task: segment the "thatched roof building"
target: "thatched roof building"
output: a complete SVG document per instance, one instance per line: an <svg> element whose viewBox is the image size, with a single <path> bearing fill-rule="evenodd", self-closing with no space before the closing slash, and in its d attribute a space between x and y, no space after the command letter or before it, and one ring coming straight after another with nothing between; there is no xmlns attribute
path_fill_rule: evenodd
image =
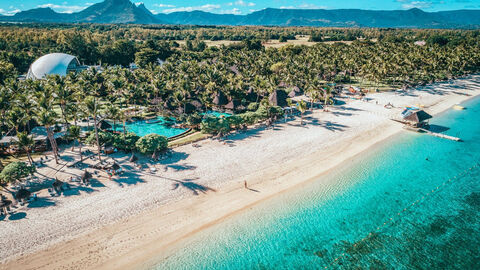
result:
<svg viewBox="0 0 480 270"><path fill-rule="evenodd" d="M105 130L112 129L112 125L107 122L108 121L102 120L97 123L97 127L102 130Z"/></svg>
<svg viewBox="0 0 480 270"><path fill-rule="evenodd" d="M303 93L299 87L295 86L294 88L293 86L289 94L288 93L288 97L293 98L297 96L299 96L303 94Z"/></svg>
<svg viewBox="0 0 480 270"><path fill-rule="evenodd" d="M225 104L225 109L233 111L235 111L239 110L240 106L241 106L241 102L238 100L235 99L231 100L226 106Z"/></svg>
<svg viewBox="0 0 480 270"><path fill-rule="evenodd" d="M215 96L213 100L213 104L217 106L223 106L227 104L228 104L228 100L226 96L223 92L219 91Z"/></svg>
<svg viewBox="0 0 480 270"><path fill-rule="evenodd" d="M286 99L287 101L287 94L282 90L276 90L269 96L269 100L272 105L276 106L285 107L288 105Z"/></svg>
<svg viewBox="0 0 480 270"><path fill-rule="evenodd" d="M432 116L424 111L422 110L408 110L403 116L403 121L413 126L418 127L424 125L426 121L432 118Z"/></svg>
<svg viewBox="0 0 480 270"><path fill-rule="evenodd" d="M248 91L246 93L246 98L248 101L255 102L258 100L258 95L257 95L252 87L250 87Z"/></svg>

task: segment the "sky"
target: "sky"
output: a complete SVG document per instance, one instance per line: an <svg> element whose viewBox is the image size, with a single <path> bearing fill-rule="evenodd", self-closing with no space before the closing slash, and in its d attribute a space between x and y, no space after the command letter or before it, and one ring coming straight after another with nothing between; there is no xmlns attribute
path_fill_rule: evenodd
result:
<svg viewBox="0 0 480 270"><path fill-rule="evenodd" d="M269 7L274 8L320 9L334 9L353 8L379 10L397 10L415 8L419 8L426 11L436 11L460 9L480 9L480 0L133 0L133 2L142 1L148 9L155 13L168 13L178 11L184 11L201 10L214 13L233 14L246 14ZM70 13L79 11L95 3L100 2L104 0L0 0L0 14L11 15L22 10L43 7L50 7L58 12Z"/></svg>

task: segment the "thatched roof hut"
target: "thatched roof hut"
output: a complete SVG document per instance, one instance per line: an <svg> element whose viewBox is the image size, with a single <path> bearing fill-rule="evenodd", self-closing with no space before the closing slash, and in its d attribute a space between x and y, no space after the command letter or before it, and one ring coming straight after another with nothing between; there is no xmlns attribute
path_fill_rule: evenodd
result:
<svg viewBox="0 0 480 270"><path fill-rule="evenodd" d="M195 111L196 107L190 103L186 103L184 106L180 106L177 108L177 112L180 114L186 113L184 114L189 114Z"/></svg>
<svg viewBox="0 0 480 270"><path fill-rule="evenodd" d="M250 87L248 91L246 93L246 98L247 100L252 102L256 102L258 98L258 95L257 95L252 87Z"/></svg>
<svg viewBox="0 0 480 270"><path fill-rule="evenodd" d="M432 118L432 116L424 111L422 110L410 110L404 114L403 117L403 121L413 126L421 126L428 120Z"/></svg>
<svg viewBox="0 0 480 270"><path fill-rule="evenodd" d="M231 100L226 106L225 104L225 109L229 110L234 111L238 110L241 105L241 102L238 100L235 99Z"/></svg>
<svg viewBox="0 0 480 270"><path fill-rule="evenodd" d="M105 130L112 129L112 125L110 125L107 121L103 120L101 120L101 121L97 123L97 127L102 130Z"/></svg>
<svg viewBox="0 0 480 270"><path fill-rule="evenodd" d="M223 106L227 104L228 104L228 100L226 96L223 92L219 91L215 96L213 100L213 104L217 106Z"/></svg>
<svg viewBox="0 0 480 270"><path fill-rule="evenodd" d="M288 95L288 97L293 98L297 96L299 96L303 94L303 93L299 87L295 86L296 87L292 87L292 89Z"/></svg>
<svg viewBox="0 0 480 270"><path fill-rule="evenodd" d="M15 193L15 197L17 200L28 199L30 196L31 194L32 193L24 188L22 188Z"/></svg>
<svg viewBox="0 0 480 270"><path fill-rule="evenodd" d="M432 116L424 111L422 110L417 110L413 111L413 110L408 113L405 114L403 118L406 122L407 121L418 123L423 122L427 120L432 118Z"/></svg>
<svg viewBox="0 0 480 270"><path fill-rule="evenodd" d="M287 95L283 90L276 90L270 95L269 99L270 103L275 106L285 107L288 105L286 101L288 96Z"/></svg>
<svg viewBox="0 0 480 270"><path fill-rule="evenodd" d="M3 199L0 201L0 209L6 207L10 206L12 203L12 201L11 200Z"/></svg>

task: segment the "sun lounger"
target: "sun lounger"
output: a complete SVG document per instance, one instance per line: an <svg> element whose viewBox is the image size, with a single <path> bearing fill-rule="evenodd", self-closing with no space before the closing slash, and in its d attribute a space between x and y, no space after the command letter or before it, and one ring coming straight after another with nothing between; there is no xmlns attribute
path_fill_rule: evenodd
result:
<svg viewBox="0 0 480 270"><path fill-rule="evenodd" d="M29 203L30 203L37 200L37 194L35 194L26 201Z"/></svg>

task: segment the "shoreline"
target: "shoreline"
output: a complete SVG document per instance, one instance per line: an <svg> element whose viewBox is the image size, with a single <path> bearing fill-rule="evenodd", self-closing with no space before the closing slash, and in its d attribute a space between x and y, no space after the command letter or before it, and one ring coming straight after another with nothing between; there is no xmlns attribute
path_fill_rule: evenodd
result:
<svg viewBox="0 0 480 270"><path fill-rule="evenodd" d="M65 267L69 269L88 268L102 269L123 268L148 268L158 261L159 254L172 252L186 242L189 237L206 228L219 223L232 216L283 192L287 192L309 181L313 181L377 146L403 130L400 125L390 120L383 115L383 119L379 120L362 132L351 134L308 154L297 160L291 160L282 164L272 164L262 171L253 173L222 185L217 192L202 194L193 197L183 198L131 216L124 220L86 233L71 240L56 244L38 252L14 259L0 266L0 270L15 265L24 269L34 268L41 269ZM480 95L480 89L476 89L472 96L458 94L454 96L448 95L433 102L433 106L427 109L432 115L436 115L456 104ZM261 192L253 192L242 187L245 179L250 188ZM385 98L386 93L372 95ZM319 169L316 164L323 164Z"/></svg>

